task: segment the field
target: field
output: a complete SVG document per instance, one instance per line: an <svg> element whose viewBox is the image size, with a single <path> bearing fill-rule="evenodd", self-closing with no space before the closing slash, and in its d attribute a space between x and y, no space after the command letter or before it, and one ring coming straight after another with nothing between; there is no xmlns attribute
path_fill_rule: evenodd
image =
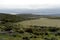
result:
<svg viewBox="0 0 60 40"><path fill-rule="evenodd" d="M1 12L0 17L0 40L60 40L60 17L57 17L53 16L55 17L49 16L43 16L41 15L42 16L38 15L33 15L27 14L29 15L25 14L27 15L23 14L21 15L17 15L3 14Z"/></svg>
<svg viewBox="0 0 60 40"><path fill-rule="evenodd" d="M27 27L28 26L32 25L43 26L51 26L56 27L60 27L60 19L51 19L45 18L41 18L39 19L31 20L20 22L18 23L20 24Z"/></svg>

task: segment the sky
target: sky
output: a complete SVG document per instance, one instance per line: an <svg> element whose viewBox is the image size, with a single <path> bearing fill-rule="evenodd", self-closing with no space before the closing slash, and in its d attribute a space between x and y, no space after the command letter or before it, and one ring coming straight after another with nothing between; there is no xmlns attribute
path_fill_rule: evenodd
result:
<svg viewBox="0 0 60 40"><path fill-rule="evenodd" d="M37 9L42 8L40 9L49 8L56 8L60 7L60 0L0 0L0 9L5 9L3 8L8 9L13 9L11 8L16 9Z"/></svg>

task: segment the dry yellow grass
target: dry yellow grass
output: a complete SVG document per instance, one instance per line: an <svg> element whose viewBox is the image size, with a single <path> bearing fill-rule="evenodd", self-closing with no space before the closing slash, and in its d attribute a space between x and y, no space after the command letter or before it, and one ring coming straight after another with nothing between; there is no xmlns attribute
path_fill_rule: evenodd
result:
<svg viewBox="0 0 60 40"><path fill-rule="evenodd" d="M41 19L31 20L21 22L17 23L27 27L30 25L36 25L47 26L53 26L60 27L60 20L58 19L53 19L43 18L39 18Z"/></svg>

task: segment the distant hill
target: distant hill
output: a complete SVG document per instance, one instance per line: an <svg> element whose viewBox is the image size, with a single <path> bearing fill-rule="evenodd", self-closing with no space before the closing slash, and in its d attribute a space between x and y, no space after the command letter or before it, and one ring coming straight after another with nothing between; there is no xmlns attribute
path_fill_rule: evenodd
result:
<svg viewBox="0 0 60 40"><path fill-rule="evenodd" d="M50 16L60 16L60 14L50 14Z"/></svg>
<svg viewBox="0 0 60 40"><path fill-rule="evenodd" d="M0 13L0 21L13 22L18 22L28 20L38 19L42 17L49 18L60 19L60 14L54 14L46 15L42 15L30 14L32 13L26 14L27 13L23 14L18 14L14 15L7 13Z"/></svg>
<svg viewBox="0 0 60 40"><path fill-rule="evenodd" d="M16 19L16 15L13 15L4 13L0 13L0 21L5 21L9 22L7 21L12 22L16 22L17 20Z"/></svg>
<svg viewBox="0 0 60 40"><path fill-rule="evenodd" d="M47 9L0 9L0 13L15 13L19 14L24 13L22 14L26 13L30 14L30 13L42 15L40 14L44 15L51 14L60 14L60 8L55 8L49 9L51 8Z"/></svg>
<svg viewBox="0 0 60 40"><path fill-rule="evenodd" d="M28 18L32 17L30 18L40 18L41 15L31 14L17 14L16 16L24 17Z"/></svg>
<svg viewBox="0 0 60 40"><path fill-rule="evenodd" d="M40 18L40 15L28 14L21 14L13 15L5 13L0 13L0 21L4 21L13 22L17 22L27 20L35 19Z"/></svg>

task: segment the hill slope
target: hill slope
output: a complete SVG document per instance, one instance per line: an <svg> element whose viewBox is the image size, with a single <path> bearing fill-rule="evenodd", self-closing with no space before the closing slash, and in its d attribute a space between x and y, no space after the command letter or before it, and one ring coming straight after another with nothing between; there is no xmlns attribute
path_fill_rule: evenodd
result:
<svg viewBox="0 0 60 40"><path fill-rule="evenodd" d="M4 13L0 13L0 21L6 20L7 21L13 22L17 22L25 20L35 19L40 18L40 15L36 15L30 14L23 14L13 15Z"/></svg>

